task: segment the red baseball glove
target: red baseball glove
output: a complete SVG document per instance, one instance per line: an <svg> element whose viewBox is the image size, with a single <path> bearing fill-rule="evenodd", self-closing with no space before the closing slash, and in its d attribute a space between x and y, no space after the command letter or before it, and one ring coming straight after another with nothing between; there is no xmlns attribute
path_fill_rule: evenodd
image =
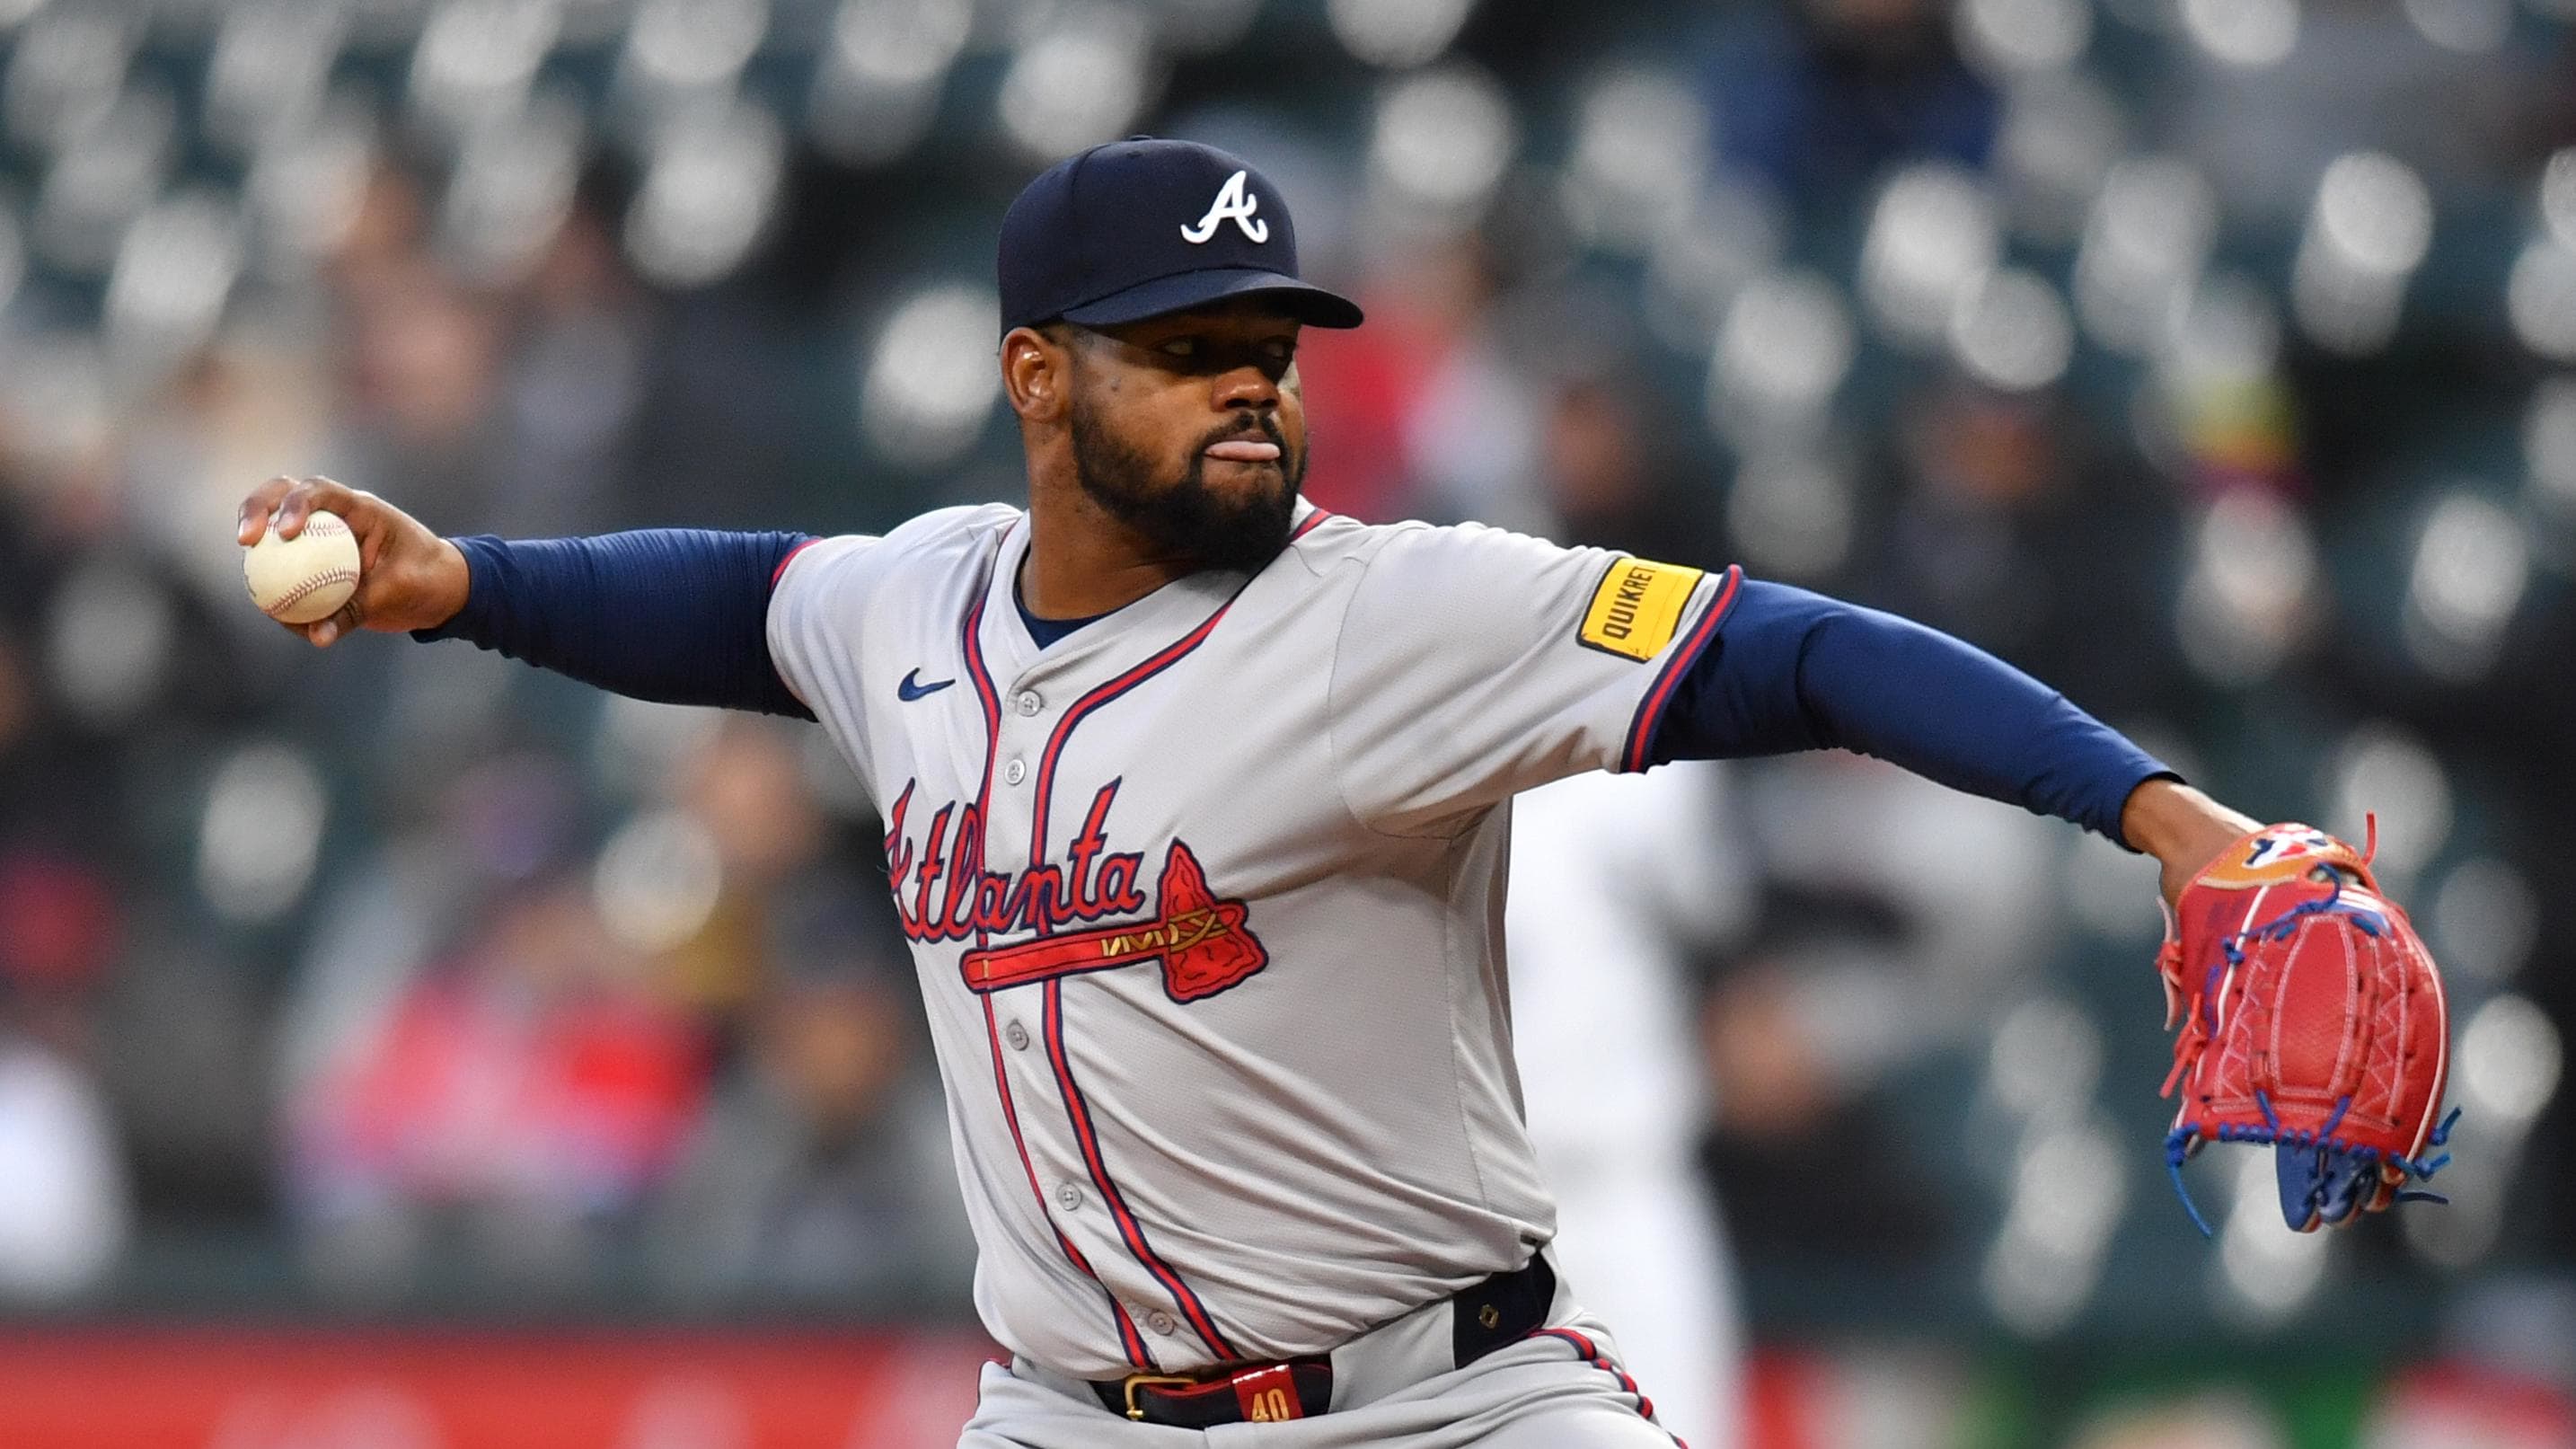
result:
<svg viewBox="0 0 2576 1449"><path fill-rule="evenodd" d="M2327 833L2297 823L2269 825L2230 846L2180 893L2158 961L2168 1000L2168 1028L2182 1023L2164 1095L2181 1092L2180 1109L2166 1143L2169 1169L2195 1224L2210 1231L2181 1185L2181 1164L2209 1141L2274 1144L2283 1216L2294 1230L2309 1231L2411 1199L2442 1199L2407 1187L2408 1180L2430 1178L2449 1158L2423 1156L2444 1142L2457 1112L2437 1123L2447 1078L2447 1017L2439 972L2402 910L2380 896L2368 865L2376 844L2375 819L2363 853Z"/></svg>

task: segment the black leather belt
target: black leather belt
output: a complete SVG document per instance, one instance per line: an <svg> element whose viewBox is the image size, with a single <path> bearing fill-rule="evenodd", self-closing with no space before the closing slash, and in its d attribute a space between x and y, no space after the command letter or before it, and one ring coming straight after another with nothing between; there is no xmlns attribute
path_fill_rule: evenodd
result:
<svg viewBox="0 0 2576 1449"><path fill-rule="evenodd" d="M1140 1374L1116 1381L1094 1381L1092 1386L1105 1407L1132 1420L1168 1426L1198 1429L1233 1423L1280 1421L1318 1416L1330 1407L1333 1373L1328 1359L1316 1357L1214 1370L1215 1377L1187 1377Z"/></svg>
<svg viewBox="0 0 2576 1449"><path fill-rule="evenodd" d="M1225 1366L1187 1377L1145 1374L1090 1384L1105 1408L1135 1421L1202 1430L1216 1425L1313 1417L1329 1411L1334 1373L1328 1356L1311 1356L1290 1360ZM1494 1275L1451 1295L1453 1363L1460 1368L1543 1327L1557 1287L1554 1272L1542 1256L1534 1256L1521 1268Z"/></svg>

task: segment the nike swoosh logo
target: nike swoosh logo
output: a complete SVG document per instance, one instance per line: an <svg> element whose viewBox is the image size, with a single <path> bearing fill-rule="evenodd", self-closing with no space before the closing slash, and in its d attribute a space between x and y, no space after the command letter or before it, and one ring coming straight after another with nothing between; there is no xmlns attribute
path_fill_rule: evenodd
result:
<svg viewBox="0 0 2576 1449"><path fill-rule="evenodd" d="M953 678L926 684L919 683L917 668L908 673L899 684L898 691L901 700L908 702L915 701L952 685L957 681Z"/></svg>

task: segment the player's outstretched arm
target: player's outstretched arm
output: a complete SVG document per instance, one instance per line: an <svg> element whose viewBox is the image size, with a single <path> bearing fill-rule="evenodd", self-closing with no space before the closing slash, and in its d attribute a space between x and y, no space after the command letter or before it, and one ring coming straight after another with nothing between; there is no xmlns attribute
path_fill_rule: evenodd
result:
<svg viewBox="0 0 2576 1449"><path fill-rule="evenodd" d="M395 632L434 628L449 621L466 605L469 589L469 567L461 550L397 508L374 495L319 477L274 477L246 497L238 516L238 541L248 548L273 528L284 538L298 537L312 512L325 511L341 516L355 538L359 553L359 582L347 603L330 617L310 624L280 624L321 647L358 628Z"/></svg>
<svg viewBox="0 0 2576 1449"><path fill-rule="evenodd" d="M2444 1164L2447 1018L2439 974L2400 908L2381 894L2369 869L2371 853L2294 822L2265 826L2211 799L2058 693L1990 655L1922 625L1790 587L1745 583L1711 646L1694 661L1650 745L1655 761L1840 745L1887 759L1942 783L2074 820L2159 859L2168 930L2158 963L2176 1046L2164 1093L2181 1097L2165 1157L2179 1191L2184 1162L2209 1141L2272 1143L2284 1221L2302 1231L2352 1220L2409 1199Z"/></svg>
<svg viewBox="0 0 2576 1449"><path fill-rule="evenodd" d="M1651 742L1652 760L1729 757L1838 746L1879 757L1949 786L2070 820L2160 859L2168 899L2225 847L2255 827L2253 822L2182 783L2169 768L2050 688L1990 654L1924 625L1792 587L1747 580L1710 648L1692 665Z"/></svg>
<svg viewBox="0 0 2576 1449"><path fill-rule="evenodd" d="M270 525L291 538L317 508L342 514L360 543L360 582L348 605L330 619L298 629L323 646L353 629L406 630L422 641L458 638L627 696L662 702L726 707L811 718L782 680L767 648L769 600L788 556L809 539L805 534L661 529L568 539L508 541L482 536L444 539L384 501L325 479L272 479L245 502L239 538L249 545Z"/></svg>

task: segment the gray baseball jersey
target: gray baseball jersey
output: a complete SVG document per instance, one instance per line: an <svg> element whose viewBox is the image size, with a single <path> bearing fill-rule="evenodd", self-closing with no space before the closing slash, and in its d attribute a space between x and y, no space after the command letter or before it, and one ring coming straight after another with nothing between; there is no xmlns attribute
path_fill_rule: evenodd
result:
<svg viewBox="0 0 2576 1449"><path fill-rule="evenodd" d="M1551 544L1483 527L1366 526L1301 505L1294 542L1257 575L1204 571L1039 648L1014 601L1030 528L1022 511L998 505L929 513L885 535L810 543L783 566L769 614L769 647L783 677L826 727L882 812L889 883L913 951L946 1090L957 1162L979 1252L977 1307L996 1339L1026 1359L1085 1379L1315 1353L1524 1259L1552 1235L1552 1210L1526 1138L1514 1071L1500 929L1512 793L1580 770L1641 768L1652 723L1734 598L1738 578Z"/></svg>

